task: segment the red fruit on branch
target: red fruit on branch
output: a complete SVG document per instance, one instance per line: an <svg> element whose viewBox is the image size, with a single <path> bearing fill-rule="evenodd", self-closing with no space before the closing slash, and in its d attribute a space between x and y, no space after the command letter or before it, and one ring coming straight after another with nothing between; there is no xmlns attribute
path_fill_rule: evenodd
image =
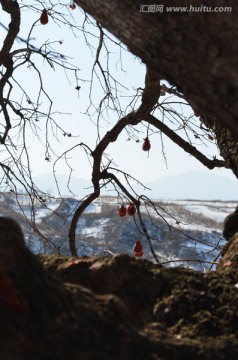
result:
<svg viewBox="0 0 238 360"><path fill-rule="evenodd" d="M127 212L129 216L133 216L136 212L136 208L134 204L131 203L128 207L127 210Z"/></svg>
<svg viewBox="0 0 238 360"><path fill-rule="evenodd" d="M125 216L127 211L125 206L124 205L120 205L122 206L118 209L118 214L120 217L124 217Z"/></svg>
<svg viewBox="0 0 238 360"><path fill-rule="evenodd" d="M44 25L48 23L48 17L47 10L45 9L43 9L40 17L40 23Z"/></svg>
<svg viewBox="0 0 238 360"><path fill-rule="evenodd" d="M76 9L76 5L74 3L70 5L71 10L75 10Z"/></svg>
<svg viewBox="0 0 238 360"><path fill-rule="evenodd" d="M144 140L144 142L142 146L142 150L145 151L149 151L151 147L150 141L149 140L147 136Z"/></svg>
<svg viewBox="0 0 238 360"><path fill-rule="evenodd" d="M140 241L141 240L136 240L136 241L133 247L133 251L135 256L138 257L142 257L143 255L143 247Z"/></svg>

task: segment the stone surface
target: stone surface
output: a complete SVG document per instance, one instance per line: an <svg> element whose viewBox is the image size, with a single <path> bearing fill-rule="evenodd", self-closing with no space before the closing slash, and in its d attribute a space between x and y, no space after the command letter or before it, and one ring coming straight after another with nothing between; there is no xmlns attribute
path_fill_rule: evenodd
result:
<svg viewBox="0 0 238 360"><path fill-rule="evenodd" d="M234 212L230 214L225 218L224 223L223 235L225 239L229 241L231 237L233 237L238 230L238 206L237 206Z"/></svg>

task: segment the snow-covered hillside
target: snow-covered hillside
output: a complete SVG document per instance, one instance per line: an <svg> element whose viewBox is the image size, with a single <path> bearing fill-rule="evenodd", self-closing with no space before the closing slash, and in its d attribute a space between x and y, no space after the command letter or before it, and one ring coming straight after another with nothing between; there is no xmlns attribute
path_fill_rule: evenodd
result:
<svg viewBox="0 0 238 360"><path fill-rule="evenodd" d="M206 261L212 262L217 256L224 242L221 237L224 218L236 208L236 202L207 201L181 201L156 202L156 208L147 205L141 207L144 223L150 235L156 254L161 262L169 262L170 266L182 265L195 267L200 270L211 267ZM34 253L51 253L56 252L69 255L69 251L67 235L72 216L79 203L79 199L75 198L55 199L56 198L43 199L35 204L33 213L31 199L25 195L20 195L16 198L13 193L1 193L0 198L0 215L14 217L22 226L27 244ZM126 216L122 219L118 215L118 199L114 197L101 197L89 206L80 219L76 230L77 238L77 247L79 255L98 255L121 252L133 254L132 249L136 240L140 238L144 248L144 257L154 261L148 242L142 231L137 217ZM42 236L37 237L30 224L34 220Z"/></svg>

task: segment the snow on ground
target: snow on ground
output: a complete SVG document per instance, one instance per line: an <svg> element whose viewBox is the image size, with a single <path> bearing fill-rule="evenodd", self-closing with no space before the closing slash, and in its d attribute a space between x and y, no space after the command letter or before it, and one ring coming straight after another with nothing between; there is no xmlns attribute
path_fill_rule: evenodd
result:
<svg viewBox="0 0 238 360"><path fill-rule="evenodd" d="M51 213L57 209L59 205L59 201L50 201L52 202L47 202L47 204L45 205L40 203L36 204L34 209L35 213L35 219L37 223L41 222L42 218L43 218L50 215ZM24 204L24 205L20 203L20 204L25 216L29 219L31 218L32 213L31 204L28 199L28 204L26 200ZM17 212L19 212L19 205L17 204L13 206L12 205L13 210Z"/></svg>
<svg viewBox="0 0 238 360"><path fill-rule="evenodd" d="M85 210L84 213L99 213L101 212L102 202L96 201L95 201L89 205ZM78 206L79 206L80 202L73 198L70 202L68 201L66 201L67 204L69 208L69 212L74 212Z"/></svg>
<svg viewBox="0 0 238 360"><path fill-rule="evenodd" d="M141 211L145 215L149 209L149 214L159 219L160 215L162 220L174 228L181 230L181 238L183 240L177 250L171 250L172 247L177 248L172 243L165 248L164 251L156 252L161 261L173 261L167 266L174 266L183 265L201 270L205 263L199 263L199 258L204 259L213 260L211 251L217 244L222 246L220 239L224 218L235 209L237 204L235 202L184 200L164 201L155 202L158 207L158 212L151 207L147 207L142 202ZM76 232L79 240L77 245L79 253L87 255L99 253L108 246L107 236L113 224L109 224L110 219L110 212L117 212L117 209L121 202L118 197L106 197L102 196L88 206L85 211L86 217L81 217L78 222ZM43 218L50 215L53 210L63 216L67 216L70 212L73 213L82 200L70 197L63 199L46 198L46 202L36 202L35 209L36 222L40 223ZM3 203L7 201L7 208L19 212L19 202L29 219L31 216L31 202L28 196L21 196L17 202L14 194L9 199L3 196L0 199ZM29 246L34 253L43 253L47 250L42 242L37 240L29 230L26 239ZM190 231L198 231L201 242L190 239L183 239L183 233L187 233ZM192 259L195 254L198 258L197 262L189 262L185 263L182 259ZM125 250L131 253L131 244L129 247L125 242ZM179 234L171 230L171 238ZM118 251L115 244L115 252ZM44 222L42 226L44 230Z"/></svg>
<svg viewBox="0 0 238 360"><path fill-rule="evenodd" d="M174 228L176 228L182 230L200 231L207 232L205 233L211 232L217 230L216 228L212 228L203 224L192 224L191 222L187 224L180 223L179 225L174 225L174 222L173 224Z"/></svg>
<svg viewBox="0 0 238 360"><path fill-rule="evenodd" d="M235 202L211 201L185 200L172 200L168 201L162 201L158 202L158 213L152 207L146 206L142 203L141 208L141 212L146 214L148 210L150 215L159 218L173 227L182 230L189 230L209 232L217 230L217 226L215 223L211 224L204 222L203 218L210 219L222 224L225 218L229 213L233 212L237 205ZM40 223L42 219L57 209L60 205L64 204L67 206L61 208L68 213L73 213L81 201L77 198L66 198L62 204L62 199L52 198L48 198L45 203L37 202L35 205L35 214L36 222ZM86 208L85 213L88 214L100 214L102 211L102 206L106 204L117 208L120 202L118 197L104 196L97 199ZM83 223L79 220L77 232L85 236L103 236L103 227L109 219L104 219L102 214L101 221L88 228L85 223ZM26 195L20 195L17 202L14 193L10 200L14 202L11 206L16 212L19 212L19 204L29 220L31 217L31 199ZM199 214L201 214L201 222L199 225ZM3 195L0 200L4 201L5 197ZM177 219L180 224L175 224ZM193 220L192 214L196 215ZM174 218L169 215L172 214Z"/></svg>
<svg viewBox="0 0 238 360"><path fill-rule="evenodd" d="M173 200L168 201L170 202L163 201L160 203L164 203L165 209L169 211L167 208L168 203L172 207L173 205L180 206L190 212L196 214L200 214L204 217L209 218L218 222L223 222L226 216L234 211L237 205L236 203L232 202L221 202L209 201L211 202L205 201L197 201L179 200L181 201ZM174 221L170 216L161 210L159 210L164 219L172 225ZM157 216L155 209L150 208L149 211L151 215ZM141 212L146 213L147 209L143 205L141 208ZM176 211L178 216L180 211ZM195 225L195 229L197 229L197 225Z"/></svg>
<svg viewBox="0 0 238 360"><path fill-rule="evenodd" d="M194 202L181 201L179 202L174 202L177 204L182 206L186 209L194 213L199 213L208 218L215 220L219 222L222 222L227 215L235 210L236 206L236 204L232 203L214 202Z"/></svg>
<svg viewBox="0 0 238 360"><path fill-rule="evenodd" d="M145 207L142 203L141 212L146 214L149 209L150 215L159 218L158 214L161 214L161 220L162 220L175 228L182 230L189 230L211 232L217 230L216 226L212 227L212 226L203 222L200 225L197 220L192 218L191 214L201 215L201 216L215 221L222 224L225 218L229 213L233 212L237 204L233 202L182 200L171 200L168 202L162 201L158 204L162 207L158 209L158 213L152 207ZM40 223L43 217L50 215L51 211L55 211L60 204L60 199L47 199L46 204L38 203L35 208L35 214L36 222ZM85 214L97 214L101 213L103 204L107 204L113 206L118 206L118 197L102 197L90 204L85 210ZM98 237L102 236L103 230L103 220L107 222L109 220L102 218L100 223L92 227L85 227L85 224L79 223L78 222L77 233L81 233L81 235ZM30 199L26 196L21 196L19 202L29 220L31 216ZM67 206L67 212L73 213L79 204L79 200L75 197L70 199L65 199ZM186 214L180 214L180 208L181 208L190 213L189 222L187 221ZM17 203L13 207L15 211L19 211L19 207ZM175 219L170 216L169 213L174 214ZM176 225L176 218L180 222Z"/></svg>
<svg viewBox="0 0 238 360"><path fill-rule="evenodd" d="M212 208L205 205L185 205L185 208L190 211L194 213L202 214L204 216L217 221L219 222L223 221L229 212L222 210Z"/></svg>
<svg viewBox="0 0 238 360"><path fill-rule="evenodd" d="M97 242L97 243L101 240L99 239L103 239L104 232L104 228L110 219L111 218L103 218L99 220L95 220L93 224L94 224L94 226L86 227L88 226L83 226L83 228L81 224L78 224L77 228L76 233L86 237L94 237L98 239Z"/></svg>
<svg viewBox="0 0 238 360"><path fill-rule="evenodd" d="M185 229L198 230L211 231L216 230L211 228L211 226L207 226L196 223L198 222L191 223L192 217L190 216L189 224L179 218L180 214L179 207L193 214L201 214L201 216L215 221L222 224L226 216L234 211L237 205L236 203L232 202L206 201L173 200L168 201L170 202L162 201L160 203L161 208L158 208L158 214L154 209L150 207L141 206L141 212L145 213L149 210L150 215L158 217L160 212L161 218L165 221L170 225L176 227L176 221L168 214L166 212L173 214L174 213L176 218L180 221L179 229ZM162 209L164 206L164 210Z"/></svg>
<svg viewBox="0 0 238 360"><path fill-rule="evenodd" d="M85 213L101 213L102 204L98 202L95 202L91 204L86 208Z"/></svg>

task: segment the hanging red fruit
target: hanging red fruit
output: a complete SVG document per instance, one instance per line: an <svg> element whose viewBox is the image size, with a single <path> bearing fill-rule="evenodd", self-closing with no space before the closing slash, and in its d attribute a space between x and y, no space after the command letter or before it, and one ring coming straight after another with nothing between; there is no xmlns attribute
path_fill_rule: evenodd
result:
<svg viewBox="0 0 238 360"><path fill-rule="evenodd" d="M45 9L43 9L40 17L40 23L44 25L48 23L48 17L47 10Z"/></svg>
<svg viewBox="0 0 238 360"><path fill-rule="evenodd" d="M127 212L129 216L133 216L136 212L136 208L134 204L132 203L128 206L127 211Z"/></svg>
<svg viewBox="0 0 238 360"><path fill-rule="evenodd" d="M145 151L149 151L151 147L151 145L148 137L147 136L144 140L144 142L142 146L142 150Z"/></svg>
<svg viewBox="0 0 238 360"><path fill-rule="evenodd" d="M71 10L75 10L76 9L76 5L74 3L70 5Z"/></svg>
<svg viewBox="0 0 238 360"><path fill-rule="evenodd" d="M123 205L121 205L118 210L118 214L120 217L124 217L125 216L127 211L125 206Z"/></svg>
<svg viewBox="0 0 238 360"><path fill-rule="evenodd" d="M133 247L133 251L135 256L138 257L142 257L143 255L143 247L140 241L141 240L136 240L136 241Z"/></svg>

